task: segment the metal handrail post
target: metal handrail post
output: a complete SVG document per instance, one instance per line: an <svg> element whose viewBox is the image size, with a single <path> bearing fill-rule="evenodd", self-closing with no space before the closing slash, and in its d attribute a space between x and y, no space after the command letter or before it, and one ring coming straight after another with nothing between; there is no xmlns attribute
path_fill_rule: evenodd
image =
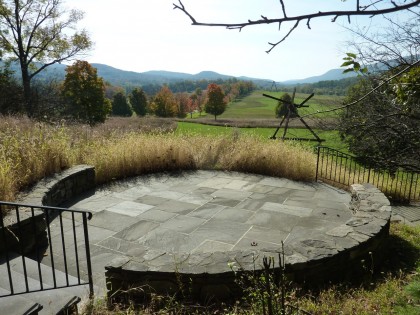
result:
<svg viewBox="0 0 420 315"><path fill-rule="evenodd" d="M8 249L9 245L7 239L7 235L5 230L4 219L2 211L3 211L2 207L0 207L0 216L1 228L3 236L5 249L5 254L7 269L9 280L10 290L11 294L14 294L14 289L11 272L10 259Z"/></svg>
<svg viewBox="0 0 420 315"><path fill-rule="evenodd" d="M93 281L92 270L90 252L89 238L88 231L88 226L87 222L88 220L87 215L88 214L84 213L82 214L83 218L83 224L85 243L86 254L87 264L88 275L89 287L89 298L93 300L94 294ZM89 213L90 214L89 219L91 218L91 214Z"/></svg>
<svg viewBox="0 0 420 315"><path fill-rule="evenodd" d="M316 171L315 182L319 181L318 180L319 163L320 155L320 151L321 147L319 146L317 146L317 160Z"/></svg>

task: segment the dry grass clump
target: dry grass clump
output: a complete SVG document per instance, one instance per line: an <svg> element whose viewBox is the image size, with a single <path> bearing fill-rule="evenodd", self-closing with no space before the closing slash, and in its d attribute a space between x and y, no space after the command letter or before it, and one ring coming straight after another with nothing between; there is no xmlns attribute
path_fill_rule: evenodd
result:
<svg viewBox="0 0 420 315"><path fill-rule="evenodd" d="M97 173L97 182L102 183L115 179L163 171L202 169L214 169L257 173L299 180L314 180L315 155L302 148L284 143L265 140L257 137L243 136L236 132L229 136L176 135L168 130L174 130L173 121L142 118L111 119L104 124L93 128L83 125L64 123L50 124L34 122L26 118L1 117L0 125L0 200L14 200L16 195L21 189L30 185L44 177L77 164L89 164L95 166Z"/></svg>
<svg viewBox="0 0 420 315"><path fill-rule="evenodd" d="M255 137L234 135L229 136L176 135L171 133L167 134L142 134L129 133L108 138L97 139L79 150L81 155L80 162L96 166L98 184L113 179L165 171L203 169L209 169L248 172L288 178L290 179L308 181L313 180L316 160L312 153L302 148L288 145L284 143L270 141Z"/></svg>
<svg viewBox="0 0 420 315"><path fill-rule="evenodd" d="M0 200L13 200L15 195L21 188L31 184L44 177L69 167L72 163L72 154L70 146L69 136L65 128L58 126L52 126L41 123L35 123L26 118L14 118L9 117L1 119L0 128Z"/></svg>
<svg viewBox="0 0 420 315"><path fill-rule="evenodd" d="M81 155L80 162L96 166L97 183L103 183L113 179L158 172L196 169L195 163L190 149L185 141L170 134L143 134L127 133L129 134L120 135L106 139L97 140L80 149Z"/></svg>
<svg viewBox="0 0 420 315"><path fill-rule="evenodd" d="M175 131L177 127L176 121L170 118L150 117L132 117L128 118L118 117L109 117L105 124L100 124L94 128L98 134L105 134L110 132L115 133L121 133L121 134L129 132L152 133L165 133Z"/></svg>
<svg viewBox="0 0 420 315"><path fill-rule="evenodd" d="M242 135L238 132L234 131L231 136L183 136L190 141L194 151L194 157L198 168L203 169L216 169L232 171L245 172L288 178L293 180L304 181L314 181L316 162L316 157L311 151L297 144L292 144L279 141L273 141L256 136Z"/></svg>

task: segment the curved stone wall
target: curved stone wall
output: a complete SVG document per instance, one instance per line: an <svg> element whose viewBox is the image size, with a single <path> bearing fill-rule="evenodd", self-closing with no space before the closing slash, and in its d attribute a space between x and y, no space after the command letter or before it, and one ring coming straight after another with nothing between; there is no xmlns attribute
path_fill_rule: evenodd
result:
<svg viewBox="0 0 420 315"><path fill-rule="evenodd" d="M32 205L51 206L53 207L58 206L66 201L94 188L95 188L95 169L93 166L85 165L78 165L66 170L51 177L46 178L38 182L28 195L23 199L22 203Z"/></svg>
<svg viewBox="0 0 420 315"><path fill-rule="evenodd" d="M66 201L94 188L95 186L95 167L86 165L78 165L55 175L39 181L27 196L18 202L21 204L35 206L58 206ZM16 216L14 210L8 214L4 220L6 226L5 233L9 247L17 251L23 251L22 255L28 253L34 249L36 238L39 244L47 243L46 226L46 222L44 212L34 207L33 216L30 208L21 207L19 213L20 226L18 227ZM2 240L3 234L0 230L0 254L4 249L5 242ZM19 237L14 236L19 234Z"/></svg>
<svg viewBox="0 0 420 315"><path fill-rule="evenodd" d="M385 245L389 234L389 227L391 215L391 208L389 200L375 187L369 184L354 184L350 186L351 197L350 208L353 213L352 218L342 225L331 230L327 233L335 244L342 247L332 248L318 259L314 259L301 262L295 264L286 258L286 269L291 278L302 283L314 283L334 281L352 280L367 272L366 268L374 268L379 265L382 259ZM309 246L313 248L319 247L323 244L317 244L317 240L308 240Z"/></svg>
<svg viewBox="0 0 420 315"><path fill-rule="evenodd" d="M351 186L351 197L350 208L353 212L352 218L343 224L328 231L325 238L313 237L289 243L284 247L287 277L291 280L310 285L339 280L350 280L365 272L365 267L380 262L389 231L391 208L388 199L376 188L368 184L362 185L356 184ZM155 251L150 251L138 257L126 257L110 262L106 268L106 273L109 295L113 297L118 290L128 291L133 287L148 287L156 293L178 293L181 286L188 289L193 298L204 300L214 297L224 299L235 296L241 292L235 281L238 277L232 270L232 262L237 271L261 269L263 257L274 257L277 267L280 250L276 250L260 248L259 250L202 253L170 253ZM95 187L95 171L93 166L82 165L74 167L48 179L40 181L21 203L33 205L56 206ZM40 222L39 235L45 233L45 223ZM149 259L162 264L152 266L148 264ZM26 244L27 251L31 250L31 244ZM26 219L22 216L22 221L28 220L29 215ZM31 223L26 226L32 227Z"/></svg>
<svg viewBox="0 0 420 315"><path fill-rule="evenodd" d="M378 189L370 185L352 185L350 208L353 212L352 218L343 224L327 232L327 237L319 237L309 238L294 242L290 242L284 247L286 267L286 274L289 279L310 286L333 281L352 280L366 272L366 267L370 268L375 264L380 262L384 245L388 236L391 211L390 202ZM225 299L238 295L240 290L235 281L239 272L256 270L261 270L263 257L273 257L278 267L278 258L281 251L265 250L261 248L260 250L201 253L168 253L156 250L137 257L116 259L106 267L106 273L109 296L118 296L118 290L129 292L132 287L148 288L153 292L164 294L174 294L179 291L181 287L188 288L192 298L199 299L204 301L213 298ZM236 276L233 271L231 262L237 269Z"/></svg>

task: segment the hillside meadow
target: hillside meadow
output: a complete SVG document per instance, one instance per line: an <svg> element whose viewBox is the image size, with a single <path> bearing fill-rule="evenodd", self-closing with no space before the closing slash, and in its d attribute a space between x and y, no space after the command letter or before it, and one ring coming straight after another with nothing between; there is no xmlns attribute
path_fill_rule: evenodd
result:
<svg viewBox="0 0 420 315"><path fill-rule="evenodd" d="M275 117L275 108L277 104L276 100L263 96L265 94L278 98L281 98L284 92L276 91L256 90L249 95L238 99L229 103L224 113L220 115L215 119L210 115L194 113L192 117L188 115L185 119L179 120L177 132L182 134L191 133L207 135L232 133L232 127L238 132L242 134L256 136L265 139L271 138L279 125L280 125L281 119ZM347 145L343 143L337 128L339 117L341 110L337 110L324 113L323 112L341 107L345 98L341 96L321 95L315 95L304 105L310 106L297 109L299 113L320 138L324 140L321 144L344 152L348 152ZM286 138L297 138L314 139L313 135L298 118L293 118L289 120ZM301 104L310 94L296 93L295 98L295 104ZM312 141L302 141L301 144L309 148L315 148L319 143ZM281 138L284 133L285 121L277 134L277 138Z"/></svg>
<svg viewBox="0 0 420 315"><path fill-rule="evenodd" d="M263 96L265 94L278 98L280 98L286 92L276 91L255 90L249 95L243 98L240 98L228 104L226 111L219 117L222 119L236 118L247 119L271 119L275 118L275 108L277 104L276 100ZM310 107L303 107L299 109L299 115L305 115L331 109L342 105L345 98L341 96L319 95L315 95L304 105L308 105ZM296 93L294 104L301 104L310 94ZM335 113L331 112L320 115L321 118L336 117Z"/></svg>

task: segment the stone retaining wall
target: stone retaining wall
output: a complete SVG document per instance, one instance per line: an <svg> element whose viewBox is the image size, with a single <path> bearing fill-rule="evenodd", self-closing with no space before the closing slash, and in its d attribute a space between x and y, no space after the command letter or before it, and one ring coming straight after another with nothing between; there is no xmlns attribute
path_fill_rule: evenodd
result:
<svg viewBox="0 0 420 315"><path fill-rule="evenodd" d="M32 205L52 206L53 207L58 206L68 200L77 196L86 191L93 189L95 186L95 169L93 166L83 165L78 165L55 175L42 180L32 189L28 196L27 195L21 203Z"/></svg>
<svg viewBox="0 0 420 315"><path fill-rule="evenodd" d="M352 199L350 203L350 208L353 212L353 217L345 223L327 232L328 238L320 239L309 239L293 243L285 247L286 275L290 280L310 286L315 286L319 284L334 281L352 280L368 273L370 268L380 261L383 254L383 248L389 234L389 228L391 209L388 199L376 188L368 184L362 185L351 185ZM138 298L139 291L174 295L184 290L190 298L206 301L214 299L227 299L237 296L241 291L235 282L238 278L238 273L235 275L228 264L232 262L248 271L261 269L263 257L272 256L276 261L277 267L280 248L277 252L261 250L256 251L239 251L204 253L166 253L162 251L149 251L139 257L122 257L109 263L106 269L108 296L118 299L119 292L125 292L121 298L125 299L130 292L135 292ZM132 288L142 288L142 290L129 290ZM241 268L237 272L241 273Z"/></svg>
<svg viewBox="0 0 420 315"><path fill-rule="evenodd" d="M80 165L71 168L46 179L40 180L31 191L24 199L19 201L20 204L35 206L58 206L68 200L79 195L84 192L95 188L95 171L94 167L86 165ZM30 207L19 207L20 226L19 229L16 217L16 212L13 210L4 218L6 239L9 246L9 250L22 252L21 254L30 253L34 248L36 238L39 245L46 242L46 222L44 212L35 208L32 215ZM4 245L3 234L0 229L0 253L4 252Z"/></svg>
<svg viewBox="0 0 420 315"><path fill-rule="evenodd" d="M342 246L335 255L324 255L318 259L314 259L299 263L286 266L286 269L292 280L302 283L310 284L315 283L335 281L351 281L361 276L366 275L373 269L379 266L383 258L385 246L389 233L391 210L390 202L380 190L370 184L354 184L350 186L351 198L349 207L353 213L353 217L344 224L326 233L328 234L337 245L350 241L356 241L353 245Z"/></svg>

